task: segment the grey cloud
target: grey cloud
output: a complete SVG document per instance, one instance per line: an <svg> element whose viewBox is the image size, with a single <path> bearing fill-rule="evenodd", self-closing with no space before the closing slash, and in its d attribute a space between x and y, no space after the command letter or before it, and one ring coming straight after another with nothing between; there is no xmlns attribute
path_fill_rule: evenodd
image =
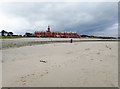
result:
<svg viewBox="0 0 120 89"><path fill-rule="evenodd" d="M40 3L33 2L28 3L26 2L24 3L7 3L3 5L0 6L1 7L3 7L0 10L4 13L8 15L12 15L17 18L19 18L19 17L24 19L31 25L26 28L26 29L17 31L17 29L15 32L23 33L29 30L26 30L29 29L30 29L31 32L33 32L36 30L45 30L46 26L49 24L51 25L53 30L58 31L75 31L81 34L85 34L94 35L94 33L105 31L107 36L107 32L104 30L106 29L117 23L118 16L117 12L118 14L117 8L118 10L117 2L108 2L98 3L92 2L86 3L80 2L82 3ZM106 35L104 34L100 33L102 34L100 35ZM116 28L115 30L117 30ZM108 29L107 31L109 31ZM45 27L42 27L43 26Z"/></svg>

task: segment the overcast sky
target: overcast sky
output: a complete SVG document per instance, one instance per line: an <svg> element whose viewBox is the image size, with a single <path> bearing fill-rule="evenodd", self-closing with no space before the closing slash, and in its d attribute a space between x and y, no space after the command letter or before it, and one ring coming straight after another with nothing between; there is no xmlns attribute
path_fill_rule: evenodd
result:
<svg viewBox="0 0 120 89"><path fill-rule="evenodd" d="M105 36L117 36L118 32L118 3L116 2L76 2L78 3L72 2L73 3L67 2L59 2L61 3L55 2L50 2L52 3L44 2L46 3L38 2L11 2L7 3L0 3L0 30L12 31L13 32L16 34L24 34L27 32L41 31L45 31L47 30L47 26L50 25L53 32L54 31L61 31L76 32L80 34Z"/></svg>

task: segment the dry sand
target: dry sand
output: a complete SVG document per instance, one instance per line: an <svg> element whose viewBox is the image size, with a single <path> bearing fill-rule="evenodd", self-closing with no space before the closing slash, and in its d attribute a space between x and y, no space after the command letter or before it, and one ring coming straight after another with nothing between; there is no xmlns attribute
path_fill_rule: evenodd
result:
<svg viewBox="0 0 120 89"><path fill-rule="evenodd" d="M11 48L3 50L2 51L2 59L3 57L2 66L2 72L3 76L2 85L4 87L117 87L118 85L118 43L116 42L78 42L74 43L58 43L39 45L29 46L25 46L18 48Z"/></svg>

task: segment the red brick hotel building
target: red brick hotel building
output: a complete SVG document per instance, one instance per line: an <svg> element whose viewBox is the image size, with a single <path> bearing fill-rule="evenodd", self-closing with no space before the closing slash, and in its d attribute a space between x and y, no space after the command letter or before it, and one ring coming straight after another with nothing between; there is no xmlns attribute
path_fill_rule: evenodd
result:
<svg viewBox="0 0 120 89"><path fill-rule="evenodd" d="M48 26L48 30L46 32L40 31L36 31L34 32L34 36L39 37L55 37L58 38L56 37L61 38L80 38L80 35L74 32L51 32L50 26Z"/></svg>

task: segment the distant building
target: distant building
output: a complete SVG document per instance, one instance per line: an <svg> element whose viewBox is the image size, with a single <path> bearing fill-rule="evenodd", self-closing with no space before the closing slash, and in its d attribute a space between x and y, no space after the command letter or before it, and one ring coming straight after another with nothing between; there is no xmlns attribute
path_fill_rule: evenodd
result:
<svg viewBox="0 0 120 89"><path fill-rule="evenodd" d="M34 32L34 36L39 37L52 37L65 38L80 38L80 35L74 32L51 32L50 26L48 26L48 30L46 32L40 31L36 31Z"/></svg>
<svg viewBox="0 0 120 89"><path fill-rule="evenodd" d="M29 37L33 37L35 35L32 33L25 33L25 36Z"/></svg>

